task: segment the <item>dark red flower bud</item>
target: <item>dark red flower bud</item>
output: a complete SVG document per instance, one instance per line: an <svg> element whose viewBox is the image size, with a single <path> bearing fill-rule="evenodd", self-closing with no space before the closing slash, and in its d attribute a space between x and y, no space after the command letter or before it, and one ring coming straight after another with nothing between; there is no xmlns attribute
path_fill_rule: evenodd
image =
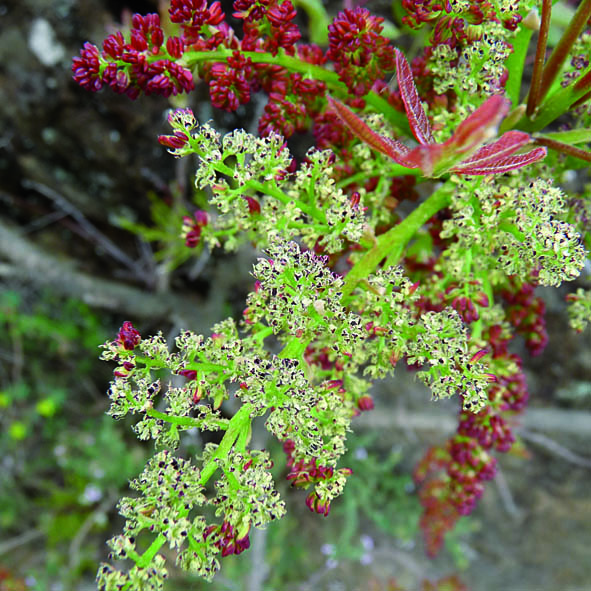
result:
<svg viewBox="0 0 591 591"><path fill-rule="evenodd" d="M368 411L373 410L374 406L374 402L370 395L363 395L358 399L357 404L358 408L362 411Z"/></svg>
<svg viewBox="0 0 591 591"><path fill-rule="evenodd" d="M196 379L197 375L197 371L195 370L188 370L183 369L178 372L178 375L180 375L186 378L187 378L188 381L192 381Z"/></svg>
<svg viewBox="0 0 591 591"><path fill-rule="evenodd" d="M173 135L162 135L158 136L158 140L160 144L171 149L179 149L185 146L188 142L188 138L183 132L176 130Z"/></svg>
<svg viewBox="0 0 591 591"><path fill-rule="evenodd" d="M208 225L209 221L208 213L202 210L196 210L194 214L194 217L198 226L204 226Z"/></svg>
<svg viewBox="0 0 591 591"><path fill-rule="evenodd" d="M249 210L249 213L252 215L260 214L261 212L261 207L259 202L255 199L249 196L244 196L243 198L247 201Z"/></svg>
<svg viewBox="0 0 591 591"><path fill-rule="evenodd" d="M201 230L198 226L196 228L188 232L185 238L185 245L190 248L194 248L200 243Z"/></svg>
<svg viewBox="0 0 591 591"><path fill-rule="evenodd" d="M167 50L171 57L178 59L178 58L182 57L185 48L183 39L175 36L167 38L166 46Z"/></svg>
<svg viewBox="0 0 591 591"><path fill-rule="evenodd" d="M141 339L140 333L135 329L130 321L125 321L119 331L118 336L118 342L123 345L124 349L128 350L132 350L140 343Z"/></svg>

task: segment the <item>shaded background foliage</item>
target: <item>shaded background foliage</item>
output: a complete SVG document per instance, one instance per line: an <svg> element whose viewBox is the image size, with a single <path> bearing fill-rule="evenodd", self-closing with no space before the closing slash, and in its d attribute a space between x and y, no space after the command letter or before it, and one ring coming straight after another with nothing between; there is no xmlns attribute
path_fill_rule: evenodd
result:
<svg viewBox="0 0 591 591"><path fill-rule="evenodd" d="M127 490L127 480L139 472L148 452L125 427L104 416L110 368L98 361L98 345L114 335L123 320L132 320L146 335L162 329L171 340L181 326L205 333L216 320L240 313L251 282L249 273L255 253L192 255L177 237L190 190L191 162L173 160L155 140L167 130L164 113L171 103L160 97L142 97L135 102L108 92L91 95L70 80L70 60L85 40L97 41L133 12L157 12L157 2L57 1L0 2L0 325L0 440L2 477L0 487L0 589L91 589L97 562L107 554L103 541L121 526L113 503ZM456 401L428 404L428 393L401 371L395 383L382 384L375 396L379 410L358 420L358 434L350 442L348 462L356 473L327 520L308 514L301 497L282 485L290 510L288 518L255 536L249 553L227 559L213 589L394 589L393 577L408 590L456 572L471 589L585 589L591 577L587 550L591 541L590 461L588 452L591 435L591 349L588 332L577 336L567 329L566 313L558 292L542 291L547 301L550 344L542 356L527 361L532 404L520 427L521 453L500 459L501 473L472 517L461 521L446 550L434 561L426 561L417 530L419 509L409 473L429 444L440 443L454 428ZM202 121L212 118L220 131L256 125L257 103L232 114L213 112L202 90L191 94L191 106ZM122 227L137 224L154 228L154 217L170 234L153 234L150 245ZM174 589L205 588L205 583L178 579ZM391 18L390 3L370 3L369 8ZM293 141L296 152L311 143L304 136ZM286 471L278 462L274 472L279 481ZM272 444L256 433L261 447Z"/></svg>

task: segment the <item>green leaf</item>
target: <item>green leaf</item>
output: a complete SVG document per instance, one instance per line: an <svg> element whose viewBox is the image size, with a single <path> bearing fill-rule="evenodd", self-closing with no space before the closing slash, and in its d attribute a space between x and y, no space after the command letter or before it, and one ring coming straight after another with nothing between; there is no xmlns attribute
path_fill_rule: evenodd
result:
<svg viewBox="0 0 591 591"><path fill-rule="evenodd" d="M587 94L590 90L587 85L581 85L576 89L577 81L576 81L565 88L561 88L552 94L548 96L540 106L536 117L532 121L525 120L524 123L517 126L520 129L530 132L539 131L551 123L556 119L568 111L573 104ZM578 79L579 80L591 73L591 66L582 71Z"/></svg>
<svg viewBox="0 0 591 591"><path fill-rule="evenodd" d="M565 131L548 133L536 135L536 137L546 138L564 143L566 144L573 145L584 143L591 142L591 129L586 128L584 129L576 129Z"/></svg>
<svg viewBox="0 0 591 591"><path fill-rule="evenodd" d="M506 59L506 65L508 72L508 78L506 84L506 90L513 106L519 105L520 92L525 61L530 41L534 31L522 25L516 36L512 41L514 52Z"/></svg>

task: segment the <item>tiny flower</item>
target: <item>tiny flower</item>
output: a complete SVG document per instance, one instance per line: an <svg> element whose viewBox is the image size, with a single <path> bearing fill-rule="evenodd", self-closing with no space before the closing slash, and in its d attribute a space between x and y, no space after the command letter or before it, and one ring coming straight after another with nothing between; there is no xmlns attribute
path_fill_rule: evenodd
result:
<svg viewBox="0 0 591 591"><path fill-rule="evenodd" d="M461 123L450 139L441 144L435 144L430 124L419 97L408 62L399 50L395 50L398 85L412 132L419 144L416 148L410 149L400 142L376 133L346 106L331 97L327 97L333 110L348 128L360 139L376 150L390 157L397 163L407 168L420 169L425 176L437 177L447 172L453 172L469 175L480 175L501 174L540 160L546 156L546 149L538 147L524 154L514 154L531 141L529 134L519 131L509 131L492 143L483 145L486 141L495 137L498 125L509 110L510 102L499 95L492 96Z"/></svg>

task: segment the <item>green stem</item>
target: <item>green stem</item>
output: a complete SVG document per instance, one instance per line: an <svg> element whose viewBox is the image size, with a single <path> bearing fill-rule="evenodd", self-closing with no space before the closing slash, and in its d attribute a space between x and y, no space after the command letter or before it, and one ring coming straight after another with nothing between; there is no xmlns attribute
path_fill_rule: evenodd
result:
<svg viewBox="0 0 591 591"><path fill-rule="evenodd" d="M347 87L339 78L338 74L323 67L306 62L296 57L288 56L283 51L274 56L265 52L240 52L254 63L262 63L279 65L293 72L301 73L313 79L325 82L328 86L346 96L349 92ZM384 99L373 91L363 97L369 105L373 107L399 129L410 134L410 129L406 116L397 110ZM236 51L224 48L219 48L215 51L207 52L187 51L178 63L190 68L202 62L217 61L225 61Z"/></svg>
<svg viewBox="0 0 591 591"><path fill-rule="evenodd" d="M397 264L402 256L405 247L419 229L434 215L449 204L452 184L448 182L443 185L396 226L378 237L372 249L367 252L353 267L346 276L343 291L343 298L349 296L360 281L369 276L387 256L386 266L393 266Z"/></svg>
<svg viewBox="0 0 591 591"><path fill-rule="evenodd" d="M229 423L227 430L215 453L203 468L201 472L200 484L204 486L214 474L218 467L215 460L225 458L229 453L234 444L243 431L250 430L250 415L255 406L249 403L245 403L232 418Z"/></svg>
<svg viewBox="0 0 591 591"><path fill-rule="evenodd" d="M288 358L300 360L309 343L309 341L299 339L295 337L288 342L278 356L279 358L284 359Z"/></svg>
<svg viewBox="0 0 591 591"><path fill-rule="evenodd" d="M202 428L204 421L196 418L184 416L169 415L153 408L146 411L146 415L154 418L159 419L174 425L191 428L193 427ZM228 428L228 421L224 419L218 419L208 418L207 421L210 424L215 424L220 429L224 430Z"/></svg>
<svg viewBox="0 0 591 591"><path fill-rule="evenodd" d="M160 533L154 540L149 547L141 556L136 562L137 566L140 568L144 568L148 566L152 561L157 553L166 541L164 534Z"/></svg>
<svg viewBox="0 0 591 591"><path fill-rule="evenodd" d="M539 106L536 117L531 121L524 117L516 126L518 129L529 132L534 132L539 131L548 125L571 108L575 103L589 92L591 83L591 66L583 71L581 75L576 81L565 88L561 88L552 94Z"/></svg>

